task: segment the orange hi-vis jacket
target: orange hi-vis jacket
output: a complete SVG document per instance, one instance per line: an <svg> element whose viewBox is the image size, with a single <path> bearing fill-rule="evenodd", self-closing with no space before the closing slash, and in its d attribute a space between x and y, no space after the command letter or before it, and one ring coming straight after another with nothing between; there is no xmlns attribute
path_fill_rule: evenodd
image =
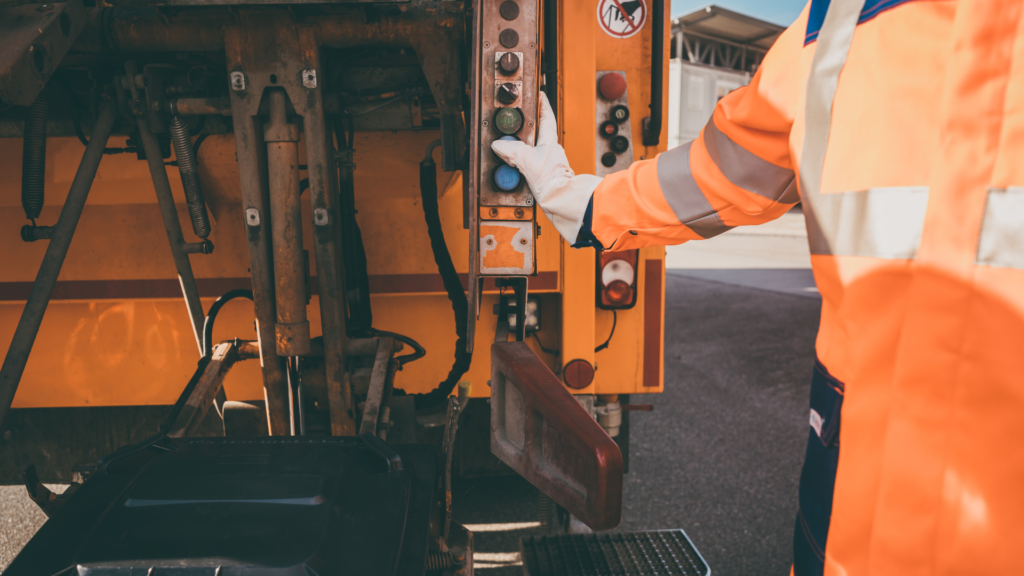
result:
<svg viewBox="0 0 1024 576"><path fill-rule="evenodd" d="M795 543L795 574L863 575L1024 574L1024 2L1017 0L813 0L767 55L751 84L724 97L698 139L607 178L593 194L592 232L605 247L625 249L712 237L733 227L775 219L800 199L806 216L814 273L822 299L808 451L802 477Z"/></svg>

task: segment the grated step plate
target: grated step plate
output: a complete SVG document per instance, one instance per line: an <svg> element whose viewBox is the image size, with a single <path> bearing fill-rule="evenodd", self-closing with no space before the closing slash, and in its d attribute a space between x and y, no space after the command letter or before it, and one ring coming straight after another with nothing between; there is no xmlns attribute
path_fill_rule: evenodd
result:
<svg viewBox="0 0 1024 576"><path fill-rule="evenodd" d="M683 530L538 536L524 537L520 541L525 576L710 576L710 569Z"/></svg>

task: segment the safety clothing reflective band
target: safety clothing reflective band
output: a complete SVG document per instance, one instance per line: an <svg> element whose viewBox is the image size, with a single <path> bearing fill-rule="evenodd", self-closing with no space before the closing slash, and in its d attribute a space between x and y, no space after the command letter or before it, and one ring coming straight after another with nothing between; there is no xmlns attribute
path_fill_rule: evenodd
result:
<svg viewBox="0 0 1024 576"><path fill-rule="evenodd" d="M927 187L879 188L821 195L822 172L830 131L832 107L840 73L845 63L865 0L833 0L830 4L819 35L808 81L805 108L805 131L800 167L800 175L811 253L819 255L861 256L894 259L914 259L919 246L928 196Z"/></svg>
<svg viewBox="0 0 1024 576"><path fill-rule="evenodd" d="M980 265L1008 268L1024 269L1024 187L1011 187L1009 188L993 188L988 190L979 241L976 263Z"/></svg>
<svg viewBox="0 0 1024 576"><path fill-rule="evenodd" d="M799 199L795 183L795 175L793 171L768 162L739 145L717 128L712 117L705 127L703 135L704 144L710 156L725 177L733 184L745 190L771 200L786 203L796 203Z"/></svg>
<svg viewBox="0 0 1024 576"><path fill-rule="evenodd" d="M718 214L710 205L694 179L690 167L690 153L692 142L659 154L657 166L658 180L666 200L681 223L685 225L703 238L710 238L733 228L724 224Z"/></svg>
<svg viewBox="0 0 1024 576"><path fill-rule="evenodd" d="M812 254L826 254L846 256L865 256L893 259L914 259L920 242L928 196L928 187L892 187L831 194L820 194L813 199L813 210L818 232L809 234L809 241Z"/></svg>

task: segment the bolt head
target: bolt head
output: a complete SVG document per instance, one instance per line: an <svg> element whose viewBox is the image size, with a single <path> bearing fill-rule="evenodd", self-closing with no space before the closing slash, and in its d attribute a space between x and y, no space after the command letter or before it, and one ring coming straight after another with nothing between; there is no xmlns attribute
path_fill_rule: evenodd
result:
<svg viewBox="0 0 1024 576"><path fill-rule="evenodd" d="M514 213L517 218L522 218L525 214L523 209L519 208L517 208Z"/></svg>
<svg viewBox="0 0 1024 576"><path fill-rule="evenodd" d="M528 244L528 240L524 238L520 240L520 242L522 245L526 245Z"/></svg>
<svg viewBox="0 0 1024 576"><path fill-rule="evenodd" d="M230 74L230 86L233 91L242 91L246 89L246 81L244 73L240 71L232 71Z"/></svg>
<svg viewBox="0 0 1024 576"><path fill-rule="evenodd" d="M489 211L489 215L493 217L496 217L498 214L498 210L495 208L491 208Z"/></svg>

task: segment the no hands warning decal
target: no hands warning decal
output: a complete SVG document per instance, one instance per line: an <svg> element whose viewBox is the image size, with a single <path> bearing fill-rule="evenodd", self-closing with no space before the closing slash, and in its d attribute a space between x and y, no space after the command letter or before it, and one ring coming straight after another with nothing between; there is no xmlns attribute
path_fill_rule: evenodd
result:
<svg viewBox="0 0 1024 576"><path fill-rule="evenodd" d="M644 26L647 16L647 7L644 0L599 0L597 16L601 27L606 33L615 38L628 38L639 32Z"/></svg>

